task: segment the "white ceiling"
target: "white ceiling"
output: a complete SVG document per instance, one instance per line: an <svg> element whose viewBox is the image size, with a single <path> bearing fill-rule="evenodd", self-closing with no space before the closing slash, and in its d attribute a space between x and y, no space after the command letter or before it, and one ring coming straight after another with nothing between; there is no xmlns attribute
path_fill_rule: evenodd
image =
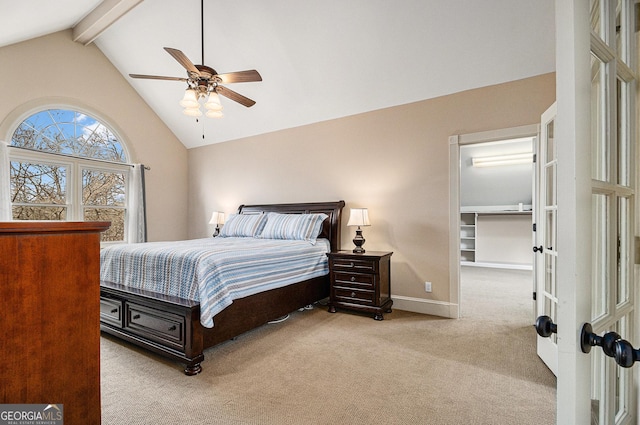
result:
<svg viewBox="0 0 640 425"><path fill-rule="evenodd" d="M181 82L131 79L129 73L186 77L186 72L162 47L181 49L195 64L201 63L200 0L147 0L140 3L100 34L95 42L149 105L188 148L241 138L422 100L466 90L547 73L555 70L554 0L385 0L271 0L205 1L205 63L221 73L255 68L262 74L263 82L230 84L230 88L256 101L250 109L222 97L225 115L222 119L200 118L199 122L182 114L179 102L187 85ZM0 0L0 46L74 26L98 4L100 0Z"/></svg>

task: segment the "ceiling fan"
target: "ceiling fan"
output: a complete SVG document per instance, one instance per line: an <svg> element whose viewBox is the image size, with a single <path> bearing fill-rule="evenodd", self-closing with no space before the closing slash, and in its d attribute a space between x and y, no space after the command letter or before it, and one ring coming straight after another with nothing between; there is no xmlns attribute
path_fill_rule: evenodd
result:
<svg viewBox="0 0 640 425"><path fill-rule="evenodd" d="M196 65L180 50L167 47L163 47L169 54L187 70L187 78L135 74L129 74L131 78L181 81L186 82L188 86L184 97L180 103L185 108L184 113L191 116L201 116L199 99L205 99L206 115L210 117L222 117L222 107L218 95L224 96L247 107L253 106L256 102L236 92L221 85L222 84L263 81L261 75L255 70L241 71L219 74L212 68L205 65ZM201 42L202 64L204 64L204 0L201 0Z"/></svg>

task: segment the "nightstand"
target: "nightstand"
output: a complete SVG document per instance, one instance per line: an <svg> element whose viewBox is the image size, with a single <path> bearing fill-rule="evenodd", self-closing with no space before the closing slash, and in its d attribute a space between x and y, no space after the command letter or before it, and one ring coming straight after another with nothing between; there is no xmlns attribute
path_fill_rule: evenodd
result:
<svg viewBox="0 0 640 425"><path fill-rule="evenodd" d="M383 312L390 313L393 302L390 296L390 258L393 252L386 252L368 251L364 253L354 253L350 251L340 251L327 254L329 262L330 276L330 288L329 313L336 313L336 307L364 312L372 313L375 320L384 320Z"/></svg>

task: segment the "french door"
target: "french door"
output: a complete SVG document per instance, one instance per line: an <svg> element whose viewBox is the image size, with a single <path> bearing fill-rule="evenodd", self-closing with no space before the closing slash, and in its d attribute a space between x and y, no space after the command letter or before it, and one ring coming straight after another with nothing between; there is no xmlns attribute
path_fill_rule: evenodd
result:
<svg viewBox="0 0 640 425"><path fill-rule="evenodd" d="M545 316L557 324L557 313L558 307L556 269L558 254L556 241L557 237L557 151L555 147L555 137L556 103L542 114L539 140L537 144L535 170L534 174L536 179L534 194L536 198L536 215L535 220L536 226L534 246L536 310L537 316ZM558 359L557 335L553 333L547 337L537 336L537 354L556 376L557 375Z"/></svg>
<svg viewBox="0 0 640 425"><path fill-rule="evenodd" d="M558 369L557 374L557 424L633 424L637 422L635 402L637 396L633 379L633 369L621 368L598 347L585 355L580 348L580 332L585 321L591 323L594 334L601 336L606 332L614 331L637 346L634 330L636 320L633 270L636 175L635 144L636 53L634 12L635 0L556 0L556 51L557 117L554 128L557 153L557 234L558 256L556 271Z"/></svg>

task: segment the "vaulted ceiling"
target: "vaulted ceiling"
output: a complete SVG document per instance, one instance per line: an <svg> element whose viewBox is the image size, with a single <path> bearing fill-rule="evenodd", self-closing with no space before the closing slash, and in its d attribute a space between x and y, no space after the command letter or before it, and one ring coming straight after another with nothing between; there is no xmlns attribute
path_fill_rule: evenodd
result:
<svg viewBox="0 0 640 425"><path fill-rule="evenodd" d="M68 28L74 28L79 41L94 42L187 148L226 141L409 103L471 89L544 74L555 70L554 0L399 0L395 1L367 0L241 0L230 2L204 0L204 63L220 73L257 68L263 78L262 82L229 84L230 88L256 101L256 105L247 108L223 97L224 117L219 119L186 117L178 103L187 87L183 82L131 79L129 73L186 77L186 71L162 47L180 49L195 65L201 62L200 0L0 0L0 47Z"/></svg>

